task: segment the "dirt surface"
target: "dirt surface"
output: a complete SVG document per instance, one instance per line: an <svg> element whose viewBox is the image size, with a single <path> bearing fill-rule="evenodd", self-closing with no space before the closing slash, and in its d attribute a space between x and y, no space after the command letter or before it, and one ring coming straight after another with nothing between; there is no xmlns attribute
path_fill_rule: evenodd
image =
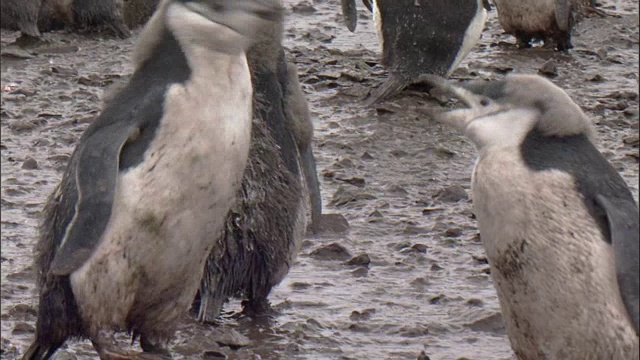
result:
<svg viewBox="0 0 640 360"><path fill-rule="evenodd" d="M350 224L345 230L337 220L333 231L305 240L299 259L284 282L272 292L271 301L281 315L258 322L235 316L239 304L231 303L219 327L198 325L186 319L173 344L174 358L285 359L416 359L422 351L432 359L509 359L513 356L502 323L498 302L472 215L469 188L475 150L461 135L430 120L423 110L440 104L416 87L374 109L363 108L359 100L385 77L370 16L359 3L360 20L356 34L349 33L342 22L338 0L315 3L285 0L288 11L285 42L290 58L296 62L314 116L316 153L326 213L342 214ZM1 145L2 168L2 286L2 359L18 358L33 338L36 306L31 258L41 206L58 181L78 138L98 112L104 87L132 73L129 57L135 39L119 40L94 38L62 32L45 34L48 44L26 52L9 46L18 34L2 31L2 76ZM516 50L514 38L502 34L495 10L491 12L480 43L452 76L459 79L496 79L509 72L537 73L541 67L581 105L596 126L601 149L638 196L638 2L630 0L603 2L601 9L614 16L587 18L574 32L574 49L567 54L539 48ZM57 359L97 359L89 342L69 342L59 353Z"/></svg>

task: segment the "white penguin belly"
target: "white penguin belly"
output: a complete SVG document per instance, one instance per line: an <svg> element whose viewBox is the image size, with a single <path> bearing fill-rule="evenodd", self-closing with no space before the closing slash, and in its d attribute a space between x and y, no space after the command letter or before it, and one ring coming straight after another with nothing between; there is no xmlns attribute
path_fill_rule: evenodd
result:
<svg viewBox="0 0 640 360"><path fill-rule="evenodd" d="M534 1L528 0L495 0L494 2L497 8L499 21L505 31L509 33L517 30L529 33L542 32L547 31L552 28L555 22L555 0L538 0Z"/></svg>
<svg viewBox="0 0 640 360"><path fill-rule="evenodd" d="M617 285L612 247L606 243L585 207L572 179L568 174L558 171L533 172L525 167L517 149L485 153L477 163L473 179L473 200L482 240L486 251L512 348L521 359L629 359L638 352L638 339L628 319Z"/></svg>
<svg viewBox="0 0 640 360"><path fill-rule="evenodd" d="M449 77L453 71L457 68L462 61L476 44L480 38L486 21L487 13L483 5L483 0L477 0L477 10L475 15L468 26L464 36L463 42L455 58L445 77Z"/></svg>
<svg viewBox="0 0 640 360"><path fill-rule="evenodd" d="M72 288L84 320L93 327L125 327L127 319L140 313L149 327L170 324L189 307L199 284L205 261L233 201L245 167L248 154L252 113L252 90L249 72L244 54L221 60L203 51L201 60L210 65L196 67L190 80L183 85L175 84L168 89L165 99L164 115L142 163L119 175L111 219L94 253L86 263L71 275Z"/></svg>

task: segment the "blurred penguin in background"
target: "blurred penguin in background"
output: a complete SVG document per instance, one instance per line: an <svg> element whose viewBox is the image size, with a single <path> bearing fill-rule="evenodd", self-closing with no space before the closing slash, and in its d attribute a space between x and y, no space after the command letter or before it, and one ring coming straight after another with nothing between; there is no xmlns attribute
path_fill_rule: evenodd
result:
<svg viewBox="0 0 640 360"><path fill-rule="evenodd" d="M468 54L480 38L489 8L488 0L362 0L372 13L382 51L382 62L389 73L389 78L378 88L371 92L365 101L368 106L394 96L410 84L419 80L420 75L433 74L448 77ZM356 0L342 0L343 17L350 31L355 31L357 25Z"/></svg>

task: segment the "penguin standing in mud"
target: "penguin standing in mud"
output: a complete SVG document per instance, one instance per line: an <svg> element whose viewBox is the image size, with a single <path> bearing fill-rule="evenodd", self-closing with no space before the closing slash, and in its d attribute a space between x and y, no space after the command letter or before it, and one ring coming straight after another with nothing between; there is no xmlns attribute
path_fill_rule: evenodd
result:
<svg viewBox="0 0 640 360"><path fill-rule="evenodd" d="M130 37L131 33L124 20L124 0L43 0L42 7L39 16L39 26L42 31L54 30L62 25L69 28L82 30L107 29L116 36L122 38ZM139 2L142 0L130 0L133 2Z"/></svg>
<svg viewBox="0 0 640 360"><path fill-rule="evenodd" d="M469 83L460 87L434 77L429 81L460 98L468 107L436 115L438 120L456 127L476 145L479 155L472 177L473 205L512 348L519 359L637 359L639 348L639 210L625 182L593 144L594 131L588 118L564 91L545 78L533 75L512 75L501 81Z"/></svg>
<svg viewBox="0 0 640 360"><path fill-rule="evenodd" d="M433 74L448 77L457 67L475 45L481 36L489 7L488 0L364 0L365 5L373 12L373 17L382 51L382 63L390 74L385 83L371 93L365 101L368 106L397 94L408 85L419 80L421 74ZM343 15L348 28L352 31L356 29L357 17L355 0L342 0Z"/></svg>
<svg viewBox="0 0 640 360"><path fill-rule="evenodd" d="M25 36L37 38L41 35L37 25L39 11L41 6L42 0L0 0L0 21L2 28L12 30L19 30Z"/></svg>
<svg viewBox="0 0 640 360"><path fill-rule="evenodd" d="M227 214L234 201L247 161L250 142L253 90L245 52L255 38L274 22L281 22L282 9L270 0L164 0L141 34L133 56L135 71L127 86L117 93L101 114L86 130L72 156L63 178L46 205L36 257L39 280L39 307L35 339L23 359L47 359L69 338L89 338L102 359L151 359L169 355L168 346L181 316L187 312L198 289L207 257L215 243L212 235L221 232ZM122 350L113 338L114 332L125 330L139 338L144 354Z"/></svg>
<svg viewBox="0 0 640 360"><path fill-rule="evenodd" d="M592 0L544 0L540 1L520 0L493 0L498 12L499 21L505 32L515 35L519 49L531 47L531 40L543 40L546 47L563 51L573 48L571 37L571 30L574 23L573 13L574 5L583 6L585 2L589 2Z"/></svg>
<svg viewBox="0 0 640 360"><path fill-rule="evenodd" d="M246 315L257 316L268 314L270 308L267 298L272 288L283 280L293 264L306 231L307 211L311 212L312 229L318 224L321 211L321 197L312 147L313 129L307 104L298 80L295 65L287 64L281 43L283 31L282 23L272 23L272 27L262 33L256 42L247 52L247 56L254 86L254 119L248 164L241 185L236 202L227 216L224 232L217 240L207 263L199 294L194 303L194 309L198 314L198 321L212 322L217 319L224 303L230 297L239 296L244 298L243 307Z"/></svg>

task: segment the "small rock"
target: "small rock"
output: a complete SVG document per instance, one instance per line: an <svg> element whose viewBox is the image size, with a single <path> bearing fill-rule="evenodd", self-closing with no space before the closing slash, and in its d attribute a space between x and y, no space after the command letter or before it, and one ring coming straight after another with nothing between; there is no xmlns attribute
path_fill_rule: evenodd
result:
<svg viewBox="0 0 640 360"><path fill-rule="evenodd" d="M331 244L317 248L310 253L310 256L316 259L321 260L340 260L344 261L352 257L348 250L343 246L337 243L331 243Z"/></svg>
<svg viewBox="0 0 640 360"><path fill-rule="evenodd" d="M538 72L546 76L550 77L554 77L558 75L558 71L557 66L554 60L548 60L539 68Z"/></svg>
<svg viewBox="0 0 640 360"><path fill-rule="evenodd" d="M495 313L488 316L483 317L471 323L466 324L464 325L474 331L478 331L496 333L502 334L505 330L505 328L502 316L500 313Z"/></svg>
<svg viewBox="0 0 640 360"><path fill-rule="evenodd" d="M364 152L362 156L361 157L362 160L372 160L375 158L368 152Z"/></svg>
<svg viewBox="0 0 640 360"><path fill-rule="evenodd" d="M37 316L37 312L36 310L33 306L26 304L18 304L9 310L10 314L15 317L19 317L21 318L28 317L32 316L33 317Z"/></svg>
<svg viewBox="0 0 640 360"><path fill-rule="evenodd" d="M393 248L397 251L399 251L403 249L411 247L411 242L407 241L406 241L393 245Z"/></svg>
<svg viewBox="0 0 640 360"><path fill-rule="evenodd" d="M468 196L465 190L462 186L458 185L454 185L443 188L435 194L434 199L444 202L457 202L463 200L467 200Z"/></svg>
<svg viewBox="0 0 640 360"><path fill-rule="evenodd" d="M476 261L481 264L488 264L488 260L486 256L480 255L472 255L472 258Z"/></svg>
<svg viewBox="0 0 640 360"><path fill-rule="evenodd" d="M292 6L292 11L296 13L303 14L312 14L316 12L316 10L312 5L305 1Z"/></svg>
<svg viewBox="0 0 640 360"><path fill-rule="evenodd" d="M597 74L592 77L588 79L588 81L595 82L603 82L605 81L604 77L601 76L603 75Z"/></svg>
<svg viewBox="0 0 640 360"><path fill-rule="evenodd" d="M640 138L638 134L636 134L634 135L628 136L623 138L623 142L628 145L635 146L633 147L638 147L640 143Z"/></svg>
<svg viewBox="0 0 640 360"><path fill-rule="evenodd" d="M399 158L404 157L408 155L408 152L404 151L405 150L395 149L397 150L393 150L390 152L391 154L392 155Z"/></svg>
<svg viewBox="0 0 640 360"><path fill-rule="evenodd" d="M431 360L429 356L427 355L426 354L424 350L418 355L418 356L417 360Z"/></svg>
<svg viewBox="0 0 640 360"><path fill-rule="evenodd" d="M474 298L472 298L466 301L466 305L471 306L477 307L481 307L485 304L484 303L481 299Z"/></svg>
<svg viewBox="0 0 640 360"><path fill-rule="evenodd" d="M224 333L219 338L215 339L216 343L222 346L228 346L234 350L251 345L251 340L237 331L233 329L229 329L224 331Z"/></svg>
<svg viewBox="0 0 640 360"><path fill-rule="evenodd" d="M416 244L415 244L410 248L418 252L422 253L426 253L427 251L427 246L423 244L418 243Z"/></svg>
<svg viewBox="0 0 640 360"><path fill-rule="evenodd" d="M327 214L322 214L319 222L318 231L320 233L333 233L337 234L344 233L348 231L350 226L347 220L341 214L333 213Z"/></svg>
<svg viewBox="0 0 640 360"><path fill-rule="evenodd" d="M415 226L417 225L408 224L404 230L403 233L407 235L414 235L428 233L429 231L427 228L423 227Z"/></svg>
<svg viewBox="0 0 640 360"><path fill-rule="evenodd" d="M368 275L368 268L363 266L361 266L351 272L352 276L357 277L364 277Z"/></svg>
<svg viewBox="0 0 640 360"><path fill-rule="evenodd" d="M348 183L357 187L363 188L365 185L365 181L363 178L359 177L344 178L340 178L336 177L336 180L342 181Z"/></svg>
<svg viewBox="0 0 640 360"><path fill-rule="evenodd" d="M385 217L377 210L374 210L371 214L369 214L368 218L381 219Z"/></svg>
<svg viewBox="0 0 640 360"><path fill-rule="evenodd" d="M356 256L352 258L344 264L346 265L367 266L370 264L370 257L365 253Z"/></svg>
<svg viewBox="0 0 640 360"><path fill-rule="evenodd" d="M311 284L304 282L294 282L289 286L294 290L303 290L308 288L311 287Z"/></svg>
<svg viewBox="0 0 640 360"><path fill-rule="evenodd" d="M36 160L30 157L24 161L22 165L22 169L32 170L37 169L38 169L38 164Z"/></svg>
<svg viewBox="0 0 640 360"><path fill-rule="evenodd" d="M26 334L34 333L35 332L35 328L34 326L24 322L17 322L14 327L15 328L11 331L13 335Z"/></svg>
<svg viewBox="0 0 640 360"><path fill-rule="evenodd" d="M369 320L372 316L372 315L376 313L376 310L372 308L368 309L366 309L360 312L358 311L352 311L351 315L350 315L349 319L353 321L362 321Z"/></svg>
<svg viewBox="0 0 640 360"><path fill-rule="evenodd" d="M455 227L451 228L448 228L445 232L445 236L450 237L459 237L462 233L463 232L461 228Z"/></svg>
<svg viewBox="0 0 640 360"><path fill-rule="evenodd" d="M432 297L429 301L430 304L439 304L444 298L445 300L445 295L443 294L439 294L437 295Z"/></svg>
<svg viewBox="0 0 640 360"><path fill-rule="evenodd" d="M434 263L434 264L431 265L430 270L433 271L440 271L445 269L439 265Z"/></svg>

